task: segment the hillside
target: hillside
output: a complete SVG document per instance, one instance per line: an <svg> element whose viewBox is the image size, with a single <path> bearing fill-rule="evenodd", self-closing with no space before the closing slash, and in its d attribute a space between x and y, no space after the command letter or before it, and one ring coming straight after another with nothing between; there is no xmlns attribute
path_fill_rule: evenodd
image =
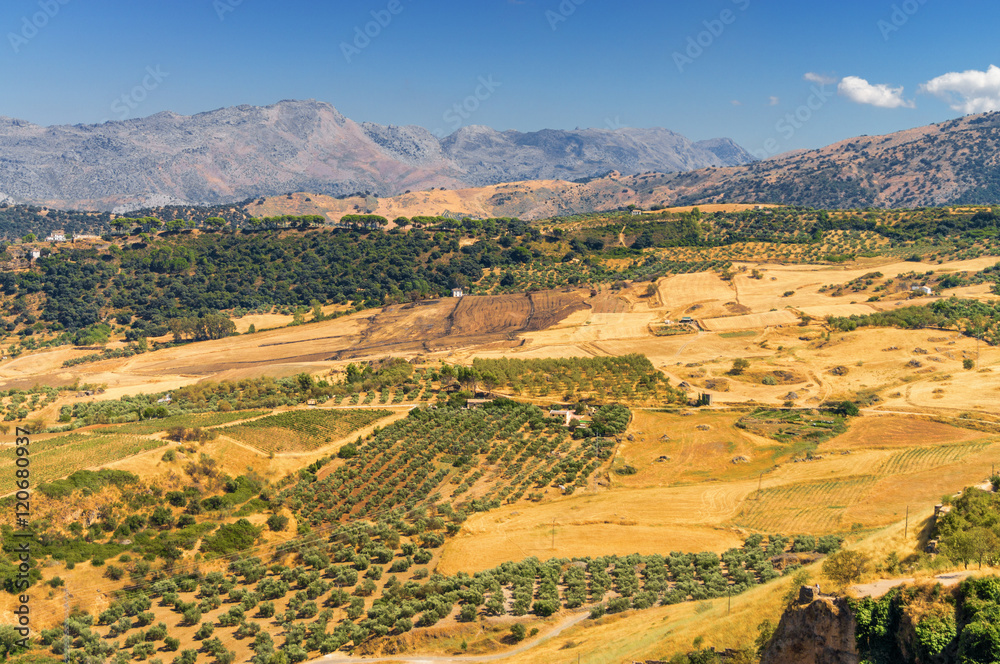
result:
<svg viewBox="0 0 1000 664"><path fill-rule="evenodd" d="M1000 135L1000 112L966 117L882 136L864 136L843 141L821 149L796 152L743 167L703 171L690 175L672 176L665 184L680 204L710 201L761 201L823 207L913 207L963 203L994 203L1000 194L1000 163L996 156Z"/></svg>
<svg viewBox="0 0 1000 664"><path fill-rule="evenodd" d="M636 174L625 171L581 182L567 182L567 178L445 191L418 192L386 199L352 198L338 201L316 196L306 205L306 195L296 197L300 213L327 213L332 219L360 208L388 216L450 213L477 216L517 216L526 219L614 210L633 204L641 209L725 203L764 203L825 208L909 208L955 204L993 204L1000 196L1000 162L996 156L1000 143L1000 114L995 113L964 118L882 136L852 138L817 150L800 151L743 166L704 169L668 174L647 172ZM262 210L278 210L290 205L284 198L267 200Z"/></svg>
<svg viewBox="0 0 1000 664"><path fill-rule="evenodd" d="M627 212L544 221L414 219L387 230L358 217L340 228L316 229L301 219L274 219L224 231L129 219L107 240L12 244L0 304L8 312L0 368L0 408L6 425L26 427L30 433L33 657L62 657L64 627L70 631L70 657L266 663L377 655L453 656L506 655L525 662L664 660L689 649L734 648L749 654L764 620L778 621L784 592L843 546L855 551L876 537L872 560L924 569L955 564L914 553L935 502L989 476L1000 446L997 216L988 208L939 208L911 211L818 211L788 208L706 209L633 216ZM18 443L10 436L0 444L0 496L5 495L0 588L16 579L13 496ZM9 624L18 597L0 591L0 623ZM32 262L22 259L27 246L48 252Z"/></svg>
<svg viewBox="0 0 1000 664"><path fill-rule="evenodd" d="M707 166L745 164L752 157L727 138L695 143L666 129L640 129L521 132L498 132L482 126L466 126L441 140L419 126L398 127L354 122L326 103L314 101L284 101L267 107L239 106L187 116L164 112L145 118L88 125L42 127L20 120L0 117L0 200L56 207L94 210L133 209L152 205L229 203L292 191L307 191L332 195L367 192L381 196L431 188L458 188L532 179L558 178L572 180L619 170L628 173L687 170Z"/></svg>
<svg viewBox="0 0 1000 664"><path fill-rule="evenodd" d="M468 126L440 142L422 129L357 125L323 104L290 102L263 109L229 109L191 118L165 117L159 120L177 131L203 132L223 121L229 131L257 135L262 129L244 115L266 115L268 127L294 111L318 118L313 133L295 139L282 135L285 158L304 163L324 159L310 167L317 175L309 179L255 157L247 164L226 161L209 148L155 156L173 165L126 188L128 199L86 199L87 178L96 170L79 167L60 187L77 188L40 197L55 207L88 206L106 210L121 203L138 214L199 220L216 215L240 222L254 216L321 215L334 224L347 214L370 213L390 218L421 216L515 217L528 220L620 210L633 206L645 211L675 206L730 204L779 204L831 209L867 208L910 208L955 204L990 204L1000 196L1000 163L994 155L1000 147L1000 113L973 116L883 136L854 138L817 150L796 152L749 165L693 170L700 162L727 163L743 160L742 152L724 140L692 144L667 130L590 130L521 134ZM35 225L44 231L86 229L86 217L78 213L39 212L37 207L11 206L0 210L0 219L16 223L14 234L3 227L5 237L18 237ZM322 145L333 136L354 146L351 159L295 152L298 144ZM145 141L153 118L126 124L134 141ZM178 171L150 197L147 183L174 169ZM111 124L96 128L73 128L71 134L112 131ZM94 218L89 230L107 230L107 215ZM141 177L141 165L132 170L113 168L122 177ZM192 208L182 203L193 200L219 202L210 207ZM265 139L224 135L228 141L259 143ZM184 195L189 177L199 188ZM722 155L716 162L704 150ZM252 185L260 177L270 184Z"/></svg>

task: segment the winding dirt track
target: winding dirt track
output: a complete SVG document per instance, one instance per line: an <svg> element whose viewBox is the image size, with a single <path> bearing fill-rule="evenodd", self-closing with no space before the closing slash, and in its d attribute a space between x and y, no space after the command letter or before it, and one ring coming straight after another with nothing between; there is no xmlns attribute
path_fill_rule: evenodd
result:
<svg viewBox="0 0 1000 664"><path fill-rule="evenodd" d="M371 658L337 655L331 655L313 660L309 664L359 664L371 662L399 662L415 664L429 663L440 664L463 664L477 662L485 662L498 661L517 655L534 648L557 636L567 629L581 622L589 617L588 611L566 617L558 623L553 630L537 639L506 652L489 655L473 656L428 656L414 655Z"/></svg>

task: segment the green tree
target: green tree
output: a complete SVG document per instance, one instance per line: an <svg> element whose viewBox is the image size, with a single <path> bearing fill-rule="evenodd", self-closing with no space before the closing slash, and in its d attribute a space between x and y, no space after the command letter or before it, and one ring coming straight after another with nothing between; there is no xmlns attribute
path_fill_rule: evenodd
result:
<svg viewBox="0 0 1000 664"><path fill-rule="evenodd" d="M738 358L733 361L732 366L729 372L730 374L735 376L743 374L748 367L749 369L750 363L747 359L743 358Z"/></svg>
<svg viewBox="0 0 1000 664"><path fill-rule="evenodd" d="M13 626L9 625L2 625L0 628L0 660L4 660L25 650L19 643L23 637L19 634Z"/></svg>
<svg viewBox="0 0 1000 664"><path fill-rule="evenodd" d="M856 583L872 569L872 559L866 554L855 550L843 549L827 557L823 563L822 568L824 575L832 581L839 587L843 588L849 585Z"/></svg>

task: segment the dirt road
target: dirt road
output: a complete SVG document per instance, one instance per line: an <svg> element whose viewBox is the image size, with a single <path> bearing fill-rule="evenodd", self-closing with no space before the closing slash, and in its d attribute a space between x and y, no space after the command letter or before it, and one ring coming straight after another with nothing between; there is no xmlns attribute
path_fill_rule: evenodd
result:
<svg viewBox="0 0 1000 664"><path fill-rule="evenodd" d="M424 656L415 654L406 656L394 656L378 658L369 658L339 655L329 655L311 661L310 664L359 664L371 662L397 662L415 664L465 664L477 662L485 662L500 661L532 649L557 636L567 629L581 622L589 617L589 612L582 612L568 616L558 623L554 629L534 640L521 645L514 649L505 652L490 655L470 656Z"/></svg>
<svg viewBox="0 0 1000 664"><path fill-rule="evenodd" d="M897 579L884 579L873 583L850 586L851 595L860 598L872 597L877 599L882 597L893 588L906 584L915 583L915 578L901 578ZM957 585L966 578L978 573L970 570L959 572L953 572L939 575L932 578L945 587L952 587Z"/></svg>

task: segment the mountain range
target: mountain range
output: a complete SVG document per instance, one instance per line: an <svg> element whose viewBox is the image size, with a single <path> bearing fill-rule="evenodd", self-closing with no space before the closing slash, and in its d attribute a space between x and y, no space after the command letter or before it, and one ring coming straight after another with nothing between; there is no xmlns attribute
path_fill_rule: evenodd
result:
<svg viewBox="0 0 1000 664"><path fill-rule="evenodd" d="M365 197L334 198L313 194L273 197L248 206L248 213L258 216L285 214L323 214L332 220L361 211L390 217L422 215L471 215L477 217L518 217L529 220L565 215L617 210L632 204L642 209L676 206L743 203L767 203L806 206L825 209L878 207L905 208L962 204L996 204L1000 199L1000 113L971 116L882 136L867 136L850 139L821 149L794 152L741 166L701 169L670 174L646 172L631 175L617 171L583 181L535 180L445 191L417 191L387 198Z"/></svg>
<svg viewBox="0 0 1000 664"><path fill-rule="evenodd" d="M360 193L382 197L431 188L455 189L526 180L580 180L609 173L674 172L717 166L731 166L752 162L752 156L728 138L695 142L667 129L621 129L545 130L536 132L498 131L483 126L466 126L441 139L422 127L381 125L350 120L328 103L309 101L284 101L265 107L243 105L187 116L164 112L149 117L99 124L43 127L21 120L0 117L0 199L66 209L125 210L168 204L190 205L228 203L300 190L336 196Z"/></svg>

